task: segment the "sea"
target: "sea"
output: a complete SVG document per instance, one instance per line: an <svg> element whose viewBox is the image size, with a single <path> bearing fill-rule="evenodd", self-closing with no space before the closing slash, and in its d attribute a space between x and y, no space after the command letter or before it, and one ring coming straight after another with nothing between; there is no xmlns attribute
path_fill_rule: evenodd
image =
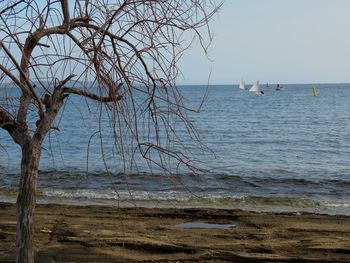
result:
<svg viewBox="0 0 350 263"><path fill-rule="evenodd" d="M43 147L37 190L37 202L42 203L50 203L80 205L97 205L161 207L241 209L262 212L270 212L317 213L350 215L350 84L317 84L317 97L313 96L312 84L293 85L289 84L280 91L275 90L276 85L262 88L266 94L261 95L239 90L238 85L180 86L186 104L195 109L201 105L201 109L198 113L190 112L189 117L198 130L202 141L209 151L193 150L198 162L199 173L194 174L185 170L171 175L159 169L150 170L148 166L140 160L135 171L126 168L117 157L118 153L108 150L108 143L106 148L101 149L101 139L96 134L96 126L91 119L91 111L77 108L77 103L67 104L64 115L59 121L60 131L52 131L47 138ZM15 202L19 180L20 150L11 140L7 133L0 129L0 202ZM191 145L186 130L180 128L177 135L185 140L184 144Z"/></svg>

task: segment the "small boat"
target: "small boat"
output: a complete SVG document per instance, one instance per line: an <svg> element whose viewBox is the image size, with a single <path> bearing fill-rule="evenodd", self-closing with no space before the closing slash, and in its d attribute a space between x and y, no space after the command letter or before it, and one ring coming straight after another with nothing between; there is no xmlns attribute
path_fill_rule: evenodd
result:
<svg viewBox="0 0 350 263"><path fill-rule="evenodd" d="M253 86L248 90L251 92L259 92L259 81L256 81Z"/></svg>
<svg viewBox="0 0 350 263"><path fill-rule="evenodd" d="M249 89L249 92L253 92L257 95L264 95L264 92L259 90L259 81L256 81L253 86Z"/></svg>
<svg viewBox="0 0 350 263"><path fill-rule="evenodd" d="M278 84L277 83L276 89L277 91L281 91L283 88L283 86Z"/></svg>
<svg viewBox="0 0 350 263"><path fill-rule="evenodd" d="M239 86L240 91L241 90L245 90L245 82L242 80L241 79Z"/></svg>

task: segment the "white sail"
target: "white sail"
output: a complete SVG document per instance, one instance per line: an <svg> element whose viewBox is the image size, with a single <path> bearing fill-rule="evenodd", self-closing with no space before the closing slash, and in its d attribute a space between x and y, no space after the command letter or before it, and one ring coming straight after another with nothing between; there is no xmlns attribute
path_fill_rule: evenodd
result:
<svg viewBox="0 0 350 263"><path fill-rule="evenodd" d="M251 92L259 92L259 81L256 81L254 85L248 90Z"/></svg>
<svg viewBox="0 0 350 263"><path fill-rule="evenodd" d="M239 86L239 87L241 90L245 90L245 82L242 80L241 79Z"/></svg>

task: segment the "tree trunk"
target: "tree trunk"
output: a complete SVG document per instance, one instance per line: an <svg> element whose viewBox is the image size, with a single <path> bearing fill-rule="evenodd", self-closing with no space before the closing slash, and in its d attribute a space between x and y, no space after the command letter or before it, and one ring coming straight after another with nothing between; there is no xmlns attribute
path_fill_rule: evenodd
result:
<svg viewBox="0 0 350 263"><path fill-rule="evenodd" d="M25 143L22 149L21 174L19 188L19 192L17 200L17 221L16 244L16 263L34 263L34 225L33 220L36 201L36 184L38 176L39 163L41 152L41 143L35 140L30 142Z"/></svg>

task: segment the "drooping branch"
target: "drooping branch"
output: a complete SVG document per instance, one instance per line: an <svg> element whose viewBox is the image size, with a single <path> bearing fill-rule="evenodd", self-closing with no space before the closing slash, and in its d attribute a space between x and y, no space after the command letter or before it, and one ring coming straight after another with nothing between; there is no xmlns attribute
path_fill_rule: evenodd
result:
<svg viewBox="0 0 350 263"><path fill-rule="evenodd" d="M152 75L151 71L148 68L147 64L143 58L142 57L139 50L136 47L136 46L126 39L118 36L107 30L102 29L97 26L90 23L83 22L81 23L77 23L72 26L73 27L85 27L91 29L96 30L96 32L100 32L104 35L108 36L112 39L122 42L129 46L133 51L136 56L141 62L144 68L146 74L152 81L154 86L156 85L155 83L155 79Z"/></svg>
<svg viewBox="0 0 350 263"><path fill-rule="evenodd" d="M11 5L7 7L0 11L0 15L1 15L7 12L8 10L13 9L18 5L26 1L27 0L21 0L16 2L15 2Z"/></svg>
<svg viewBox="0 0 350 263"><path fill-rule="evenodd" d="M1 64L0 65L0 70L7 76L17 85L25 92L26 88L10 71Z"/></svg>
<svg viewBox="0 0 350 263"><path fill-rule="evenodd" d="M39 115L42 116L43 114L43 106L35 91L33 86L30 82L28 76L24 73L22 69L12 54L3 43L0 39L0 46L11 60L14 65L15 65L17 69L20 73L21 79L23 79L25 83L25 86L23 82L19 82L22 84L18 86L22 89L23 94L24 93L29 93L35 101L36 102L39 109ZM28 90L29 88L29 92Z"/></svg>
<svg viewBox="0 0 350 263"><path fill-rule="evenodd" d="M21 87L25 88L24 82L28 85L29 90L22 93L21 101L19 109L17 118L19 122L24 122L25 120L30 102L30 98L28 95L30 93L38 104L39 108L39 115L42 119L43 115L43 106L34 89L28 79L29 79L28 72L30 61L31 56L34 49L38 45L42 46L39 42L43 37L47 37L54 34L62 35L66 34L69 30L69 26L62 25L44 29L40 28L33 33L28 36L24 44L22 56L21 63L19 67L20 75L20 81L23 85ZM84 21L84 18L78 18L68 22L73 24L77 21ZM62 8L68 8L66 1L62 1Z"/></svg>

